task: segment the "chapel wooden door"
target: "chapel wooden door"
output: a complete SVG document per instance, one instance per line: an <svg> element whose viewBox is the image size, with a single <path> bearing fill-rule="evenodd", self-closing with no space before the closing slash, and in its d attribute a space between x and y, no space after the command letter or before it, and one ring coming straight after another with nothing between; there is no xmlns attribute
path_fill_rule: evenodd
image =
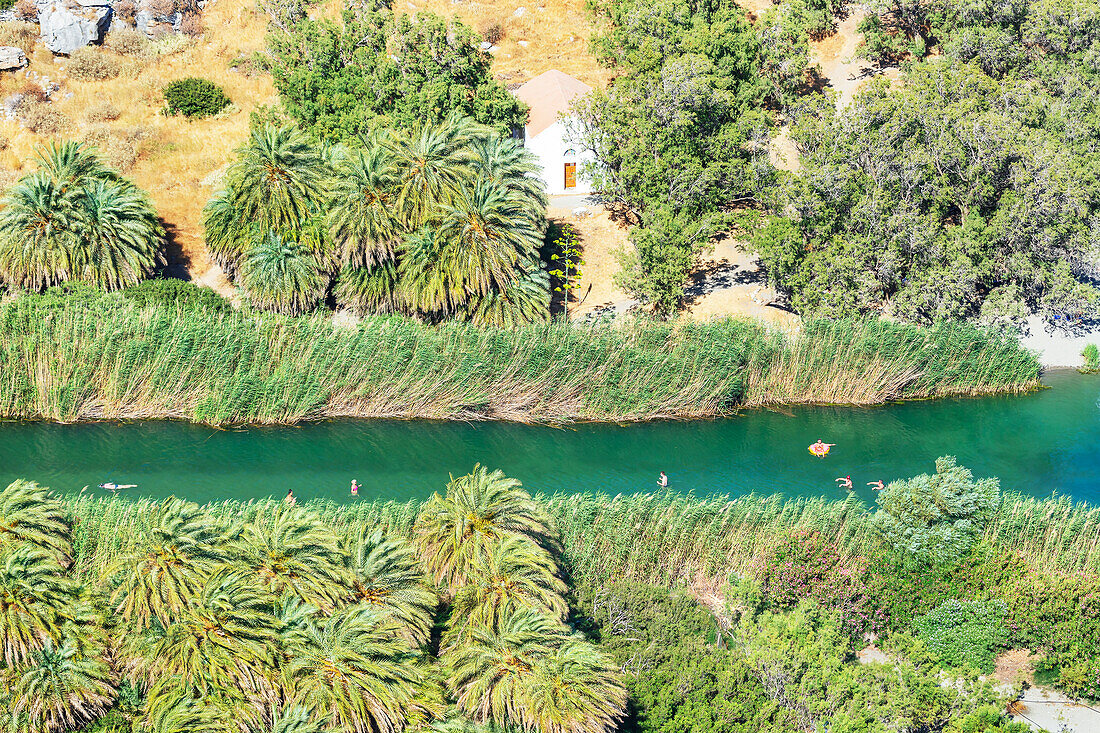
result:
<svg viewBox="0 0 1100 733"><path fill-rule="evenodd" d="M576 163L565 163L564 168L564 189L572 189L576 187Z"/></svg>

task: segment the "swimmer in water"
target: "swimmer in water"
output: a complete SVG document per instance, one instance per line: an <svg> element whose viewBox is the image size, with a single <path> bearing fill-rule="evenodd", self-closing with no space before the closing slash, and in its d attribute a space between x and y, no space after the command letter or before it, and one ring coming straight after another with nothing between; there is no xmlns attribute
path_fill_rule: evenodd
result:
<svg viewBox="0 0 1100 733"><path fill-rule="evenodd" d="M288 489L287 495L284 499L284 502L289 505L296 505L296 498L294 497L292 489Z"/></svg>
<svg viewBox="0 0 1100 733"><path fill-rule="evenodd" d="M827 444L818 438L817 442L809 446L809 452L819 457L823 458L828 453L830 448L835 446L837 444Z"/></svg>
<svg viewBox="0 0 1100 733"><path fill-rule="evenodd" d="M872 487L872 490L876 491L881 490L885 488L885 486L882 480L880 480L873 482L868 482L867 485Z"/></svg>
<svg viewBox="0 0 1100 733"><path fill-rule="evenodd" d="M351 495L358 496L359 486L356 479L351 482Z"/></svg>
<svg viewBox="0 0 1100 733"><path fill-rule="evenodd" d="M126 484L104 483L99 485L100 488L106 489L112 491L116 491L122 489L132 488L136 488L137 485L133 484Z"/></svg>
<svg viewBox="0 0 1100 733"><path fill-rule="evenodd" d="M846 476L834 479L839 484L838 488L843 488L849 491L853 490L853 485L850 474Z"/></svg>
<svg viewBox="0 0 1100 733"><path fill-rule="evenodd" d="M663 488L667 488L668 484L668 478L665 472L661 471L659 475L658 481L658 485Z"/></svg>

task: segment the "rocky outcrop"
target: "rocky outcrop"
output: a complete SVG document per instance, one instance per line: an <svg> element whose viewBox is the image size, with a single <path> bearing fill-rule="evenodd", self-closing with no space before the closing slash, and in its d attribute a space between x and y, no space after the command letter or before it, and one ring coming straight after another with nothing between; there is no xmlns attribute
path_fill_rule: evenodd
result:
<svg viewBox="0 0 1100 733"><path fill-rule="evenodd" d="M18 69L27 66L27 59L25 54L22 49L16 47L6 46L0 46L0 71L8 71Z"/></svg>
<svg viewBox="0 0 1100 733"><path fill-rule="evenodd" d="M55 53L67 55L84 46L101 41L110 25L112 11L106 0L78 0L74 3L70 4L57 0L47 0L38 4L39 25L44 45Z"/></svg>
<svg viewBox="0 0 1100 733"><path fill-rule="evenodd" d="M180 22L182 17L180 13L174 12L169 15L156 15L153 10L143 9L136 12L135 21L136 29L152 39L165 34L178 31Z"/></svg>

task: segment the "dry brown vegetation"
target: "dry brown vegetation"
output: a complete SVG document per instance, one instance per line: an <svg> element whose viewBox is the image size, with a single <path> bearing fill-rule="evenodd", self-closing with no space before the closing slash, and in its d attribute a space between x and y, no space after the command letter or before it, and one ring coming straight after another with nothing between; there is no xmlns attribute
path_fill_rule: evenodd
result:
<svg viewBox="0 0 1100 733"><path fill-rule="evenodd" d="M604 88L611 77L609 70L602 68L588 49L592 31L584 0L507 0L503 2L490 2L439 0L413 0L394 4L395 11L411 13L426 10L445 17L457 16L465 23L480 33L500 27L499 49L494 52L493 70L495 77L512 88L548 70L556 69L573 76L594 87Z"/></svg>

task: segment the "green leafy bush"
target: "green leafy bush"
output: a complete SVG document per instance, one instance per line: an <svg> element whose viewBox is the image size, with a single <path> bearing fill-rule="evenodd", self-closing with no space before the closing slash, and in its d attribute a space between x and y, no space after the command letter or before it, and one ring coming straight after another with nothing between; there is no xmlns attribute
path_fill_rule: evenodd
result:
<svg viewBox="0 0 1100 733"><path fill-rule="evenodd" d="M981 479L975 482L969 469L957 465L954 456L937 458L935 475L922 474L910 479L891 483L878 495L879 510L873 519L886 540L895 547L927 562L944 563L957 561L971 548L998 504L1000 493L998 480L994 478Z"/></svg>
<svg viewBox="0 0 1100 733"><path fill-rule="evenodd" d="M761 604L777 609L790 609L805 599L813 599L838 612L841 626L854 639L869 630L879 634L884 629L884 615L868 592L866 581L866 567L862 562L843 560L838 546L824 537L818 532L800 529L781 538L756 561L754 574L759 585Z"/></svg>
<svg viewBox="0 0 1100 733"><path fill-rule="evenodd" d="M1094 344L1087 344L1082 351L1082 356L1084 360L1081 371L1085 373L1095 373L1100 372L1100 349Z"/></svg>
<svg viewBox="0 0 1100 733"><path fill-rule="evenodd" d="M953 667L968 666L983 672L992 672L995 654L1007 642L1008 634L1005 621L1008 606L1002 601L961 601L952 599L915 621L914 626L918 638L926 643L943 664Z"/></svg>
<svg viewBox="0 0 1100 733"><path fill-rule="evenodd" d="M232 311L232 306L227 300L209 288L201 287L189 282L173 278L147 280L121 291L121 295L127 300L140 307L162 305L173 306L189 310L203 309L218 313L228 313Z"/></svg>
<svg viewBox="0 0 1100 733"><path fill-rule="evenodd" d="M171 114L182 114L189 118L201 118L213 116L229 105L230 100L221 87L210 81L196 77L188 77L170 83L164 88L163 93L166 103L166 113Z"/></svg>

